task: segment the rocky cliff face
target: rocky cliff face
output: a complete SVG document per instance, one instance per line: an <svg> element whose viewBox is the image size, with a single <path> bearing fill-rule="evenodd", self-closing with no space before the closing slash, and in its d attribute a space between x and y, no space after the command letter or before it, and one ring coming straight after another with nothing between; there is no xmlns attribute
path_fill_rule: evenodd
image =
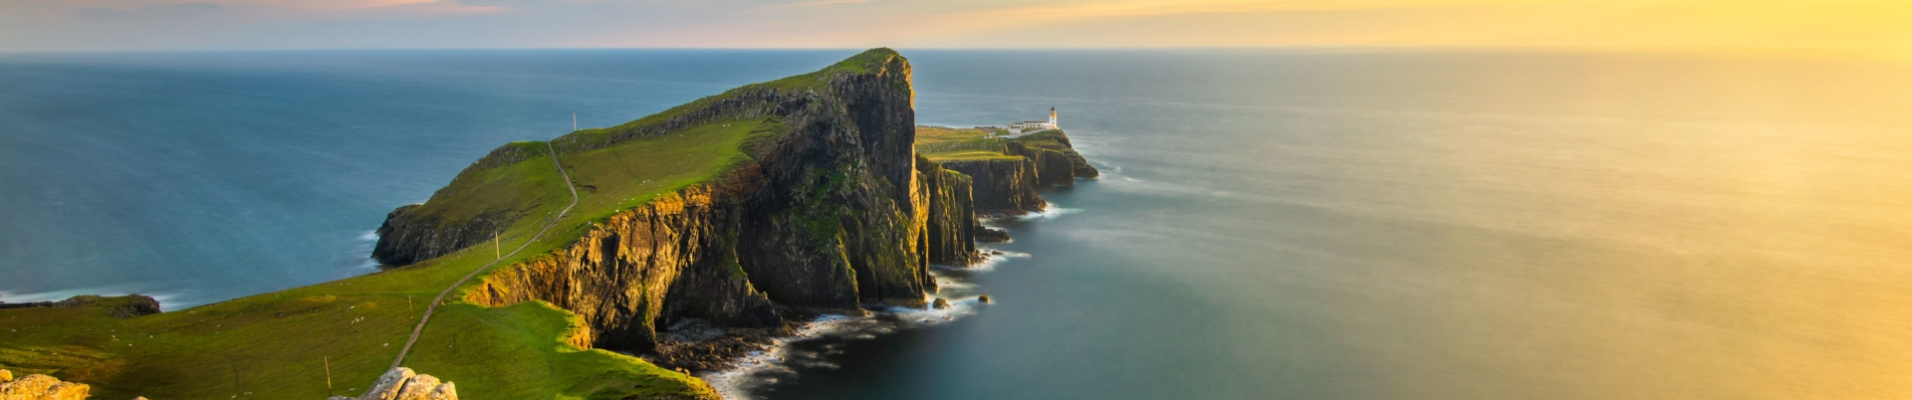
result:
<svg viewBox="0 0 1912 400"><path fill-rule="evenodd" d="M766 186L745 204L738 248L739 261L752 283L778 303L805 308L849 308L868 303L919 305L934 283L923 267L927 263L925 231L928 209L926 193L915 179L913 95L908 61L892 55L861 73L839 72L827 78L825 94L813 92L800 106L778 107L792 111L783 120L793 131L775 145L753 155L762 165Z"/></svg>
<svg viewBox="0 0 1912 400"><path fill-rule="evenodd" d="M929 218L926 224L929 262L957 266L964 266L975 263L981 258L976 248L974 234L978 228L972 194L972 181L968 176L956 171L945 169L939 164L918 155L918 179L928 193L929 205Z"/></svg>
<svg viewBox="0 0 1912 400"><path fill-rule="evenodd" d="M571 339L575 345L647 352L655 347L657 325L676 318L701 318L720 323L753 326L781 323L767 298L744 277L735 250L741 196L747 195L759 185L753 168L741 168L716 184L698 185L663 196L636 209L620 213L591 228L575 245L488 274L476 289L466 292L465 301L497 307L532 300L542 300L580 315L592 328Z"/></svg>
<svg viewBox="0 0 1912 400"><path fill-rule="evenodd" d="M674 117L612 135L576 140L569 136L552 142L561 154L611 146L616 138L670 133L656 126L695 127L701 122L741 118L776 118L789 130L771 141L749 145L748 160L715 180L666 194L645 205L620 212L588 228L576 243L518 264L496 269L463 296L467 302L498 306L539 299L578 314L591 328L570 339L579 346L641 352L657 349L660 328L691 318L722 326L749 327L781 324L783 310L853 309L876 304L920 306L936 284L925 268L930 262L960 262L975 257L971 235L974 222L965 175L920 163L913 153L914 119L908 61L884 48L855 57L869 62L851 69L832 68L815 77L817 85L800 89L754 86L692 104ZM393 261L441 254L484 221L451 221L413 227L400 208L386 224L399 237L388 241Z"/></svg>
<svg viewBox="0 0 1912 400"><path fill-rule="evenodd" d="M1066 135L1060 130L1040 132L1006 142L1003 154L1016 157L969 160L951 160L944 163L945 167L965 174L973 179L975 205L978 212L990 213L1017 214L1042 211L1046 205L1037 192L1039 188L1049 186L1073 186L1075 178L1096 178L1100 172L1087 163L1071 146Z"/></svg>
<svg viewBox="0 0 1912 400"><path fill-rule="evenodd" d="M1046 204L1037 193L1038 181L1036 164L1025 158L1010 159L954 160L944 162L942 166L972 178L973 187L973 201L976 212L1016 214L1042 211Z"/></svg>

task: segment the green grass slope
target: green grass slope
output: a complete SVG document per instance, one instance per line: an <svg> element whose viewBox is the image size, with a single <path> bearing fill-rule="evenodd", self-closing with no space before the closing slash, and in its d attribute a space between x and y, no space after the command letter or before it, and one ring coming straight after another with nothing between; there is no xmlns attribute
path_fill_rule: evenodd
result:
<svg viewBox="0 0 1912 400"><path fill-rule="evenodd" d="M428 302L440 291L473 270L529 240L548 222L555 227L517 254L496 264L496 269L573 244L595 221L646 203L660 195L712 179L749 158L747 150L788 131L776 117L744 119L714 118L658 135L622 138L617 133L639 131L746 91L814 91L833 74L868 70L894 52L879 48L813 73L740 88L615 127L574 132L557 141L595 141L599 145L558 155L579 188L579 206L560 220L552 221L570 198L543 142L509 143L527 157L512 163L467 169L415 211L453 220L506 209L522 216L501 230L499 243L477 245L412 265L373 274L164 313L124 319L108 315L105 303L86 307L0 310L0 368L26 373L41 373L92 385L95 398L216 399L320 399L332 394L358 395L388 367ZM625 355L570 346L565 339L583 327L576 316L538 301L494 309L450 300L435 315L403 365L457 383L461 397L469 399L600 399L713 396L701 381Z"/></svg>
<svg viewBox="0 0 1912 400"><path fill-rule="evenodd" d="M1004 145L1002 140L993 136L1006 133L1006 131L992 131L975 128L952 128L928 126L917 126L916 131L917 140L915 146L917 153L937 162L956 160L1010 159L1017 157L1004 154Z"/></svg>

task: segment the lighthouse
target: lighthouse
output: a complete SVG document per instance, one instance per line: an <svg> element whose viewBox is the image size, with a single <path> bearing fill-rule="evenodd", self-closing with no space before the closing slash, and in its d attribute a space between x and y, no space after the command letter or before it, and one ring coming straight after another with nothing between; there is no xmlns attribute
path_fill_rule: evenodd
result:
<svg viewBox="0 0 1912 400"><path fill-rule="evenodd" d="M1029 120L1018 122L1013 122L1009 124L1008 130L1014 133L1022 133L1050 129L1060 129L1058 125L1056 108L1052 106L1049 118L1046 122L1038 120Z"/></svg>

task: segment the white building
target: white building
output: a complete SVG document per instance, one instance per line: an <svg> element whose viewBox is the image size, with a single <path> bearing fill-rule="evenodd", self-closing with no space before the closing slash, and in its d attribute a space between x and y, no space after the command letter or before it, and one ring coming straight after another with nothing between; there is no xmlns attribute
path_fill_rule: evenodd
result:
<svg viewBox="0 0 1912 400"><path fill-rule="evenodd" d="M1013 133L1021 133L1054 129L1060 129L1057 120L1057 113L1056 109L1052 107L1048 121L1028 121L1016 122L1009 124L1009 130Z"/></svg>

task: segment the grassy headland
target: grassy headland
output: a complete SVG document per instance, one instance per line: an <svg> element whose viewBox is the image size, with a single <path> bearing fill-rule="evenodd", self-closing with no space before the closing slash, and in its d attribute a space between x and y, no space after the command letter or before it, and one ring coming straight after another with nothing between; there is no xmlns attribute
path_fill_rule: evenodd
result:
<svg viewBox="0 0 1912 400"><path fill-rule="evenodd" d="M0 311L0 367L22 373L44 373L91 385L99 398L213 399L218 398L320 399L330 394L357 394L383 373L432 297L464 275L495 259L494 245L486 242L411 265L368 275L130 319L112 316L104 303L84 307L9 309ZM500 150L513 155L493 165L474 164L415 211L437 218L458 220L492 212L517 216L500 229L498 247L509 250L527 241L547 224L556 226L521 252L495 265L505 266L571 245L596 222L670 192L704 182L749 159L747 148L787 132L778 118L714 119L680 127L659 127L681 115L744 92L815 90L833 74L876 68L895 52L879 48L816 72L736 89L614 127L579 131L554 140L581 196L578 207L559 221L551 220L570 198L542 141L513 143ZM457 383L463 397L481 399L708 397L713 393L700 380L613 352L575 347L566 340L583 327L576 315L538 301L491 308L449 299L436 313L404 365Z"/></svg>

